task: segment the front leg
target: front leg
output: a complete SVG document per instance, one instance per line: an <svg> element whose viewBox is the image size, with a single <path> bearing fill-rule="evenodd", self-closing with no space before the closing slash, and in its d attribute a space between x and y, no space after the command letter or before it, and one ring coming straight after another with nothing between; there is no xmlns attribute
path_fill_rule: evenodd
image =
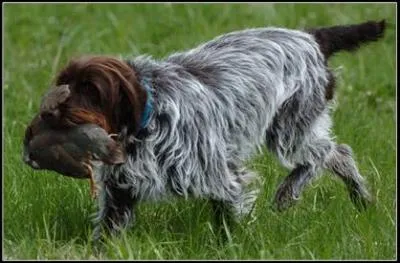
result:
<svg viewBox="0 0 400 263"><path fill-rule="evenodd" d="M214 229L217 237L222 237L225 242L227 237L226 235L226 231L231 231L233 226L234 228L235 220L234 215L230 206L225 202L217 200L211 200L214 224Z"/></svg>
<svg viewBox="0 0 400 263"><path fill-rule="evenodd" d="M135 218L134 207L136 203L136 199L132 196L131 187L127 187L126 183L123 185L112 181L106 181L102 183L99 195L99 210L95 219L94 240L97 241L101 238L101 234L103 230L106 234L117 234L134 223Z"/></svg>

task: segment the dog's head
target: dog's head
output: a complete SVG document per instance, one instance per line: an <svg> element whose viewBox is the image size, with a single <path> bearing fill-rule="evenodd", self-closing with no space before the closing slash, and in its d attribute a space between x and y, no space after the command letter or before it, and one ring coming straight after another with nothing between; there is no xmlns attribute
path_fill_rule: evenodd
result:
<svg viewBox="0 0 400 263"><path fill-rule="evenodd" d="M131 133L135 133L139 130L140 119L145 106L146 98L146 92L140 86L137 79L136 72L126 63L122 61L111 57L101 56L88 56L71 60L60 72L55 79L54 87L50 89L47 95L42 102L40 115L42 120L56 126L60 127L65 126L69 127L85 123L90 123L97 124L109 133L118 133L125 125ZM68 92L54 92L54 90L60 89L61 86ZM65 96L59 96L58 93L62 93ZM56 96L51 96L52 93L56 93Z"/></svg>
<svg viewBox="0 0 400 263"><path fill-rule="evenodd" d="M60 130L66 130L82 124L95 124L105 130L108 134L124 132L135 135L139 131L141 118L145 105L147 97L146 91L140 87L135 71L127 63L111 57L101 56L87 56L71 60L57 75L52 86L43 98L39 112L27 127L24 140L24 149L26 149L32 140L36 138L49 129Z"/></svg>
<svg viewBox="0 0 400 263"><path fill-rule="evenodd" d="M123 61L107 56L86 56L73 59L60 71L56 77L52 86L43 98L41 105L39 114L34 118L27 128L24 141L27 143L41 131L40 127L44 125L50 125L51 127L60 129L73 127L81 124L90 123L95 124L99 126L109 133L119 133L125 126L128 134L135 134L139 131L141 118L145 105L147 97L146 91L140 86L135 72L133 68Z"/></svg>

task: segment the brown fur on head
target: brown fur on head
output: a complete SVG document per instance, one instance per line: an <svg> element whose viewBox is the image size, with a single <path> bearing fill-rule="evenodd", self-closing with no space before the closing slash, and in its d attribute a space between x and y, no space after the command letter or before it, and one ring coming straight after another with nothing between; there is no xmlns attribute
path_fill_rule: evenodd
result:
<svg viewBox="0 0 400 263"><path fill-rule="evenodd" d="M106 56L86 56L73 59L60 71L55 80L54 86L68 85L70 91L69 98L60 104L57 109L61 112L55 116L56 120L51 120L52 116L47 114L42 115L43 120L51 123L55 123L57 127L69 127L85 123L93 123L98 125L109 133L116 133L120 131L123 126L127 126L128 130L135 134L139 129L140 120L146 101L146 92L140 87L136 76L136 72L126 63L118 59Z"/></svg>

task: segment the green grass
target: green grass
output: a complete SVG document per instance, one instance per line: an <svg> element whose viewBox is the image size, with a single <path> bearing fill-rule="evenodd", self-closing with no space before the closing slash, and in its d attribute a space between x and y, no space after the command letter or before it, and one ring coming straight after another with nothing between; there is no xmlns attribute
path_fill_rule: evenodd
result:
<svg viewBox="0 0 400 263"><path fill-rule="evenodd" d="M396 176L395 97L396 91L395 22L395 4L172 4L123 4L119 5L103 4L5 4L4 9L4 76L3 85L5 114L3 119L4 139L3 193L4 201L4 257L8 259L396 259ZM41 98L57 70L71 57L81 54L106 54L127 57L147 53L159 58L175 51L187 49L222 33L239 29L271 25L297 28L352 23L385 18L391 23L384 40L364 47L355 54L341 53L330 60L331 68L341 67L337 95L338 100L334 114L334 129L338 143L349 143L355 152L360 171L366 178L377 202L365 212L359 214L350 202L344 184L332 176L323 176L306 189L299 204L286 212L278 214L269 209L277 184L289 173L269 154L258 156L251 164L265 180L263 190L257 202L256 221L242 225L232 233L232 241L219 246L210 228L211 213L209 204L200 200L163 203L145 203L140 206L137 225L121 237L109 241L100 254L95 255L89 243L92 226L89 217L96 209L89 197L88 182L63 177L52 172L34 171L21 162L22 140L26 126L37 111Z"/></svg>

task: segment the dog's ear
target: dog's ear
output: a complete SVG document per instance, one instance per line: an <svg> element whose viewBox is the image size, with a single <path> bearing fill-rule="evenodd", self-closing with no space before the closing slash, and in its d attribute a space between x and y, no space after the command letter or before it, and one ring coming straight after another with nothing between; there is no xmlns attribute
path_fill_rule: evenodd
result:
<svg viewBox="0 0 400 263"><path fill-rule="evenodd" d="M132 134L136 135L139 131L141 127L140 126L142 115L146 104L147 94L145 90L141 87L133 70L130 68L126 70L126 76L120 83L121 101L117 107L117 111L120 117L120 121L128 130L128 134Z"/></svg>
<svg viewBox="0 0 400 263"><path fill-rule="evenodd" d="M97 85L98 87L106 87L107 91L102 91L102 94L108 94L107 101L108 108L107 113L111 114L110 118L115 131L119 131L124 127L128 127L128 134L135 134L139 131L142 114L144 110L147 97L147 93L140 85L134 68L124 61L109 57L97 57L92 60L94 67L91 68L101 73L102 78L97 81L100 83L108 83L108 85Z"/></svg>
<svg viewBox="0 0 400 263"><path fill-rule="evenodd" d="M57 121L60 117L61 113L61 109L60 105L66 102L71 95L70 88L69 90L69 85L58 85L60 86L51 87L49 91L45 94L42 100L40 107L40 117L44 120L53 123Z"/></svg>
<svg viewBox="0 0 400 263"><path fill-rule="evenodd" d="M135 135L139 131L142 114L144 110L147 96L146 92L139 84L137 78L135 69L124 61L112 57L104 56L86 56L72 60L69 64L59 75L56 82L58 85L66 83L70 84L70 95L65 87L59 88L62 95L59 100L52 99L52 94L58 94L55 91L47 95L43 103L46 107L43 106L43 117L49 119L50 121L60 119L64 122L72 121L70 124L88 123L93 120L87 117L102 115L107 127L101 126L109 132L119 132L122 128L127 127L129 134ZM58 107L53 107L53 103L58 104ZM87 113L91 112L94 114L82 114L83 112ZM60 114L64 115L60 118ZM65 93L61 92L63 89Z"/></svg>

